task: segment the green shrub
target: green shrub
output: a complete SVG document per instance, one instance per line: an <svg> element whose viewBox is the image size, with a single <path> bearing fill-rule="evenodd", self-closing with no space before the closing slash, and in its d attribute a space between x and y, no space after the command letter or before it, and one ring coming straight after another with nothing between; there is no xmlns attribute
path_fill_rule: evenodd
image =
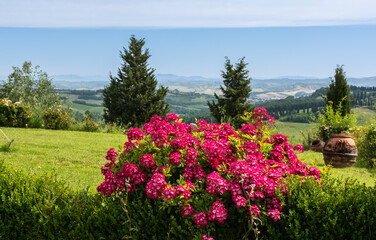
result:
<svg viewBox="0 0 376 240"><path fill-rule="evenodd" d="M262 226L267 233L267 239L371 239L375 239L376 235L376 186L372 187L367 187L363 184L361 184L352 179L342 179L326 178L320 185L310 179L306 179L303 184L297 179L290 179L289 185L290 193L289 197L285 200L284 213L280 221L275 223L268 222Z"/></svg>
<svg viewBox="0 0 376 240"><path fill-rule="evenodd" d="M376 167L376 125L373 123L366 126L360 127L355 131L354 138L358 148L358 151L357 166L361 167L374 168Z"/></svg>
<svg viewBox="0 0 376 240"><path fill-rule="evenodd" d="M94 119L88 117L84 117L83 122L84 120L84 126L83 130L89 132L94 132L98 131L99 127L99 126Z"/></svg>
<svg viewBox="0 0 376 240"><path fill-rule="evenodd" d="M78 192L73 191L62 181L57 179L55 175L39 176L29 174L7 167L0 160L0 239L126 239L132 235L132 239L200 239L203 232L208 232L218 240L237 240L247 233L249 223L246 219L247 211L241 212L235 216L230 216L224 224L217 223L204 229L197 229L192 221L181 217L180 209L176 207L166 207L162 202L130 195L119 194L108 196L90 194L85 190ZM368 187L350 179L337 179L322 177L322 185L311 179L305 179L303 184L299 178L288 178L289 194L285 200L280 222L275 222L266 217L258 227L262 234L258 237L265 239L375 239L376 233L376 187ZM248 232L248 239L255 239L254 232Z"/></svg>
<svg viewBox="0 0 376 240"><path fill-rule="evenodd" d="M22 101L13 103L11 100L8 100L4 98L4 99L0 100L0 126L9 127L27 127L27 123L28 124L33 113L30 109L30 106L27 106L22 103Z"/></svg>
<svg viewBox="0 0 376 240"><path fill-rule="evenodd" d="M72 120L67 111L63 111L62 107L61 105L54 109L50 108L44 113L42 117L44 126L47 129L61 129L65 130L68 129L72 121Z"/></svg>
<svg viewBox="0 0 376 240"><path fill-rule="evenodd" d="M42 118L39 114L33 114L33 116L32 116L28 125L29 128L42 128L43 123Z"/></svg>
<svg viewBox="0 0 376 240"><path fill-rule="evenodd" d="M319 114L317 121L318 135L321 140L326 141L329 139L331 134L347 133L356 126L356 116L353 114L348 114L345 116L341 115L342 110L342 106L340 103L337 109L333 109L332 102L328 102L330 103L326 107L325 114Z"/></svg>

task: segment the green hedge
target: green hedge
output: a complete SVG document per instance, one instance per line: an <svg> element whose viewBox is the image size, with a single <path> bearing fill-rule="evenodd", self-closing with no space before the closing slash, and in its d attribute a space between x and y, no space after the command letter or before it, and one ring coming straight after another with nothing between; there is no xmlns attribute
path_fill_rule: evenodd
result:
<svg viewBox="0 0 376 240"><path fill-rule="evenodd" d="M5 166L0 161L0 239L119 239L129 237L133 239L201 239L201 234L191 219L181 218L180 209L164 208L163 203L135 195L130 195L121 197L106 197L96 194L90 194L86 191L74 191L53 175L40 177L32 174L27 174ZM323 180L324 188L313 181L307 180L302 185L298 179L291 179L289 183L291 192L284 204L283 214L280 221L274 222L265 218L260 228L262 239L376 239L376 187L368 187L349 179L341 180L328 178ZM226 220L225 224L217 224L215 228L204 230L212 235L216 240L227 239L241 239L247 231L248 221L246 211L238 216ZM253 240L254 234L250 232L248 238Z"/></svg>
<svg viewBox="0 0 376 240"><path fill-rule="evenodd" d="M264 227L269 239L376 239L376 187L369 187L359 183L352 179L333 179L324 180L322 187L313 181L306 181L303 185L296 181L290 185L291 194L286 200L283 212L285 213L279 222L272 224L268 224Z"/></svg>

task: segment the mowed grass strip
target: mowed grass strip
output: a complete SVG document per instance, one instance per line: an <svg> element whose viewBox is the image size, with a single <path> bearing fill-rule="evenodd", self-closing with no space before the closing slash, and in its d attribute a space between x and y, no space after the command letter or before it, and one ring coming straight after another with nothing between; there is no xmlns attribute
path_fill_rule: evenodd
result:
<svg viewBox="0 0 376 240"><path fill-rule="evenodd" d="M114 147L116 151L122 149L121 145L127 140L126 135L120 134L92 133L87 132L35 129L7 128L1 128L8 137L15 140L11 145L11 152L0 152L0 159L4 159L5 164L24 171L34 173L40 175L51 173L56 173L57 177L62 179L76 189L81 189L89 187L89 192L94 192L96 188L104 179L100 168L107 161L105 158L108 148ZM0 140L0 145L8 143L5 138L1 133Z"/></svg>

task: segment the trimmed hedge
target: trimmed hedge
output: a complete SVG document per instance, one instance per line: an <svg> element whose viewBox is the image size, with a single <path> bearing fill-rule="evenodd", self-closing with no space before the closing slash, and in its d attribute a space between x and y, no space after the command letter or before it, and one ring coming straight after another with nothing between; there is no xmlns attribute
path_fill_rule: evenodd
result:
<svg viewBox="0 0 376 240"><path fill-rule="evenodd" d="M27 174L17 170L6 167L0 161L0 239L119 239L132 236L132 239L201 239L201 233L197 232L193 222L181 217L180 209L165 208L161 202L148 199L140 199L129 195L104 197L98 194L90 194L86 191L78 192L74 191L54 175L40 177L32 174ZM367 187L350 179L339 180L325 177L321 187L316 182L308 180L302 184L299 179L289 179L290 193L284 204L284 208L281 220L277 222L268 220L259 226L262 239L376 239L376 187ZM246 234L248 227L248 222L243 222L244 217L239 216L228 219L224 224L216 223L215 228L204 230L211 233L215 240L228 239L241 239ZM253 240L254 236L250 231L248 238Z"/></svg>
<svg viewBox="0 0 376 240"><path fill-rule="evenodd" d="M307 181L301 184L297 181L290 183L290 187L291 195L286 199L284 209L285 214L280 221L274 224L268 224L264 227L267 233L269 239L376 239L376 186L370 187L360 183L353 179L337 179L327 178L320 187L315 181Z"/></svg>

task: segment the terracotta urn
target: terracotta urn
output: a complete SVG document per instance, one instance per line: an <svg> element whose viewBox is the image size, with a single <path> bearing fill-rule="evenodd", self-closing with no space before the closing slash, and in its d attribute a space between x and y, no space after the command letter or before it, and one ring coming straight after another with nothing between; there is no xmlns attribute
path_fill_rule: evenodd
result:
<svg viewBox="0 0 376 240"><path fill-rule="evenodd" d="M310 145L309 150L318 152L322 152L323 150L323 148L325 144L326 143L320 140L316 139L317 140L312 141Z"/></svg>
<svg viewBox="0 0 376 240"><path fill-rule="evenodd" d="M358 156L357 152L357 147L354 141L350 135L342 134L332 134L325 144L323 150L323 154L324 160L326 165L331 165L336 168L350 167L354 166L356 161L356 157Z"/></svg>

